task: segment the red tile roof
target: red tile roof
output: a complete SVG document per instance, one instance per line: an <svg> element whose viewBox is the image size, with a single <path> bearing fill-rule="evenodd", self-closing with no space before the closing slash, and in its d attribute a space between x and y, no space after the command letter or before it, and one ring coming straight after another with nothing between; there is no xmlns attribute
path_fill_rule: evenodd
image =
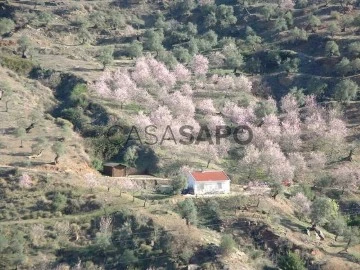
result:
<svg viewBox="0 0 360 270"><path fill-rule="evenodd" d="M192 171L191 174L196 181L225 181L230 180L228 176L222 171Z"/></svg>

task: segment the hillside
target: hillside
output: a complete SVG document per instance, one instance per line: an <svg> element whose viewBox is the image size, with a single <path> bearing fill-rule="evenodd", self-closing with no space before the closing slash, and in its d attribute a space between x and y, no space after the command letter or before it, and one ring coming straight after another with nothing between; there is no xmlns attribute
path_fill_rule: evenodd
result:
<svg viewBox="0 0 360 270"><path fill-rule="evenodd" d="M174 1L132 0L77 1L73 0L0 0L0 219L0 269L278 269L315 270L360 269L360 94L360 2L353 0L277 0L178 0ZM231 178L230 194L216 194L223 184L212 184L210 194L203 195L186 183L190 172L222 170ZM118 177L107 177L102 168L110 162L123 165L136 174Z"/></svg>

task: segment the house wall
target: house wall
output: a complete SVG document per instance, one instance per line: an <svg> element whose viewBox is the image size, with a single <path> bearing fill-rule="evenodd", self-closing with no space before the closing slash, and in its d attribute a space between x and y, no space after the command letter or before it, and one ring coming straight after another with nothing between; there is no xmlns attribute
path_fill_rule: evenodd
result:
<svg viewBox="0 0 360 270"><path fill-rule="evenodd" d="M195 180L191 174L188 174L188 182L187 180L188 186L186 187L190 188L194 188L195 182Z"/></svg>
<svg viewBox="0 0 360 270"><path fill-rule="evenodd" d="M195 182L194 190L194 194L214 194L221 193L221 194L230 192L230 182L229 180L227 181L201 181Z"/></svg>
<svg viewBox="0 0 360 270"><path fill-rule="evenodd" d="M120 167L113 167L113 169L112 176L115 177L122 177L126 176L126 167L122 167L118 166Z"/></svg>

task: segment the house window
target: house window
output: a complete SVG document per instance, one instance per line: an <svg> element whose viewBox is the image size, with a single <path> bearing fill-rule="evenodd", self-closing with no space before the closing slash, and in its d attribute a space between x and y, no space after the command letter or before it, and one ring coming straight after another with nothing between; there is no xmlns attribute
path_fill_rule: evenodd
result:
<svg viewBox="0 0 360 270"><path fill-rule="evenodd" d="M217 183L218 187L218 189L222 189L222 183Z"/></svg>
<svg viewBox="0 0 360 270"><path fill-rule="evenodd" d="M200 184L198 184L198 188L199 190L203 190L204 188L204 184L202 183Z"/></svg>

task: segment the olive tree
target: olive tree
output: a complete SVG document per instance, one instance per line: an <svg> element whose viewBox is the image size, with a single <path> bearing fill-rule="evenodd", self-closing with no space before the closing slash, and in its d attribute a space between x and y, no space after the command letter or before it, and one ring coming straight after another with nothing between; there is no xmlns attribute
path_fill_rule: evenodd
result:
<svg viewBox="0 0 360 270"><path fill-rule="evenodd" d="M173 192L176 194L180 194L182 190L186 188L187 183L187 179L185 175L181 174L178 174L173 177L172 176L171 185L173 189Z"/></svg>
<svg viewBox="0 0 360 270"><path fill-rule="evenodd" d="M360 55L360 42L354 42L350 44L349 43L348 50L352 55L356 57Z"/></svg>
<svg viewBox="0 0 360 270"><path fill-rule="evenodd" d="M320 18L314 15L311 15L308 20L308 23L312 31L312 32L316 32L317 28L321 25L321 20L319 19Z"/></svg>
<svg viewBox="0 0 360 270"><path fill-rule="evenodd" d="M192 199L188 198L185 199L185 200L179 203L180 212L182 217L186 220L186 224L189 226L191 224L196 225L197 221L197 209Z"/></svg>
<svg viewBox="0 0 360 270"><path fill-rule="evenodd" d="M127 48L127 52L131 59L136 58L141 56L143 52L143 47L140 41L134 40Z"/></svg>
<svg viewBox="0 0 360 270"><path fill-rule="evenodd" d="M55 166L57 163L58 165L59 159L65 152L65 147L63 143L61 142L55 142L52 147L52 150L56 156L55 155L54 162Z"/></svg>
<svg viewBox="0 0 360 270"><path fill-rule="evenodd" d="M11 19L5 18L1 18L0 21L0 36L2 36L14 30L15 26L15 24Z"/></svg>
<svg viewBox="0 0 360 270"><path fill-rule="evenodd" d="M112 46L108 46L101 48L101 49L97 58L98 58L98 60L103 66L103 70L105 70L105 68L113 62L114 58L113 59L114 47Z"/></svg>
<svg viewBox="0 0 360 270"><path fill-rule="evenodd" d="M334 99L340 102L348 102L348 101L356 99L359 88L356 82L353 81L349 79L345 79L336 84L334 91Z"/></svg>
<svg viewBox="0 0 360 270"><path fill-rule="evenodd" d="M339 47L335 41L328 41L325 46L325 51L327 56L338 56L340 55L339 48Z"/></svg>
<svg viewBox="0 0 360 270"><path fill-rule="evenodd" d="M18 41L18 43L22 56L22 58L26 58L26 52L31 50L32 49L32 45L31 41L28 36L23 35Z"/></svg>
<svg viewBox="0 0 360 270"><path fill-rule="evenodd" d="M322 225L327 223L330 222L333 218L337 216L338 212L338 206L335 202L330 199L326 197L317 197L312 204L311 209L310 217L312 221L315 226L317 224Z"/></svg>

